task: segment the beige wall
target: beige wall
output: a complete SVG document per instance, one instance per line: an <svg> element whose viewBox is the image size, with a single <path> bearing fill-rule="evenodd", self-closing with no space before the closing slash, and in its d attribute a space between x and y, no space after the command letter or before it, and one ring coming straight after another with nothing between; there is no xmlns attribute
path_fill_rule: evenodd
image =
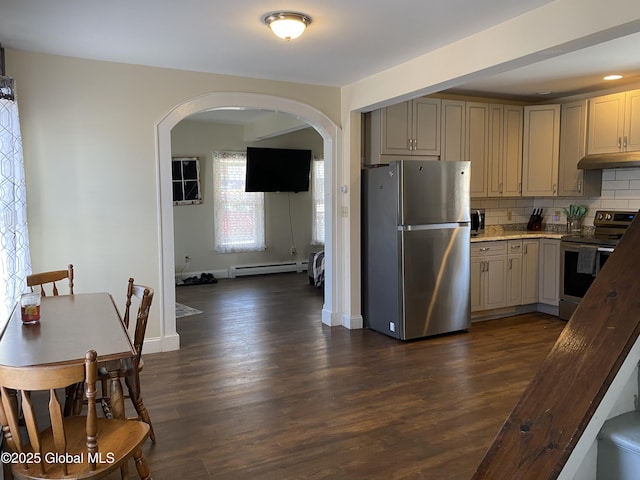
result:
<svg viewBox="0 0 640 480"><path fill-rule="evenodd" d="M34 271L58 268L72 262L76 267L76 292L109 291L121 302L129 276L158 290L160 283L158 197L156 124L179 104L210 92L251 92L288 98L314 107L339 125L339 89L295 84L84 60L12 50L6 50L7 71L16 81L25 162L32 263ZM159 336L162 330L157 299L154 304L147 334L151 338Z"/></svg>
<svg viewBox="0 0 640 480"><path fill-rule="evenodd" d="M311 251L312 215L312 201L311 192L288 193L265 193L265 205L266 251L261 252L217 254L214 250L213 199L212 151L244 151L248 145L271 148L290 148L311 149L316 157L323 154L323 142L321 137L314 129L309 128L259 141L245 141L243 126L186 120L179 123L172 131L172 148L174 156L198 156L200 160L200 169L203 204L174 206L175 272L184 277L203 272L213 273L218 277L225 277L228 267L289 261L305 261ZM291 231L289 224L289 197L291 201L291 214L294 239L298 254L295 258L290 255ZM184 260L185 254L191 257L190 265L185 269Z"/></svg>

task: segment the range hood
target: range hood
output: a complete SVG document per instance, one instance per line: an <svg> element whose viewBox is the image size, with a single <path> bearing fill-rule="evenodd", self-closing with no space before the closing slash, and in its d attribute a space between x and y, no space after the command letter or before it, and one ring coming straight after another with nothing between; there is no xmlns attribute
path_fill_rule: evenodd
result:
<svg viewBox="0 0 640 480"><path fill-rule="evenodd" d="M636 152L625 152L598 154L593 154L587 155L580 160L577 165L578 169L590 170L603 169L640 167L640 151Z"/></svg>

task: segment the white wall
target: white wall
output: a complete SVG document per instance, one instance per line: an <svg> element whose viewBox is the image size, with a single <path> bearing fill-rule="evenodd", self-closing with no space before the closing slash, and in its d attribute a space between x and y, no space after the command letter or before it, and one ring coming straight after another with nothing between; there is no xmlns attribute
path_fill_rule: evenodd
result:
<svg viewBox="0 0 640 480"><path fill-rule="evenodd" d="M245 253L215 253L214 245L212 151L244 151L248 145L272 148L289 148L312 149L314 156L323 156L323 139L314 129L309 128L259 141L245 141L243 126L188 120L179 123L172 131L172 148L174 156L198 156L200 160L200 170L203 204L174 206L175 270L184 277L201 272L209 272L223 278L228 267L288 261L305 261L312 250L318 250L322 247L311 246L312 222L312 192L286 193L265 193L265 206L266 251ZM292 244L289 220L289 201L290 201L294 243L298 252L296 256L289 255ZM185 269L184 259L187 254L191 259L190 265Z"/></svg>

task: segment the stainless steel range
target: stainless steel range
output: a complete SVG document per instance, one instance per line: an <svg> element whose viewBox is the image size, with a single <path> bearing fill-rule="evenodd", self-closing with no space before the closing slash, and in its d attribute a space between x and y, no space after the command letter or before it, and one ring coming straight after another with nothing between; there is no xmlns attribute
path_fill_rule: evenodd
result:
<svg viewBox="0 0 640 480"><path fill-rule="evenodd" d="M594 228L592 234L566 235L561 238L560 257L560 294L559 315L561 319L568 320L571 316L584 296L600 270L614 250L620 239L636 215L637 211L597 211L594 220Z"/></svg>

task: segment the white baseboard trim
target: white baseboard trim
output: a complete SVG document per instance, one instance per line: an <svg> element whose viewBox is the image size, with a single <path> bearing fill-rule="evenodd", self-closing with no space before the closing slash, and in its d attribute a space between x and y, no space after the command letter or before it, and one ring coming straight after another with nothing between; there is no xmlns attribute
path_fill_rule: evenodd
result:
<svg viewBox="0 0 640 480"><path fill-rule="evenodd" d="M307 271L308 265L307 261L293 261L289 262L247 265L235 266L229 268L229 278L235 278L241 276L290 272L302 272Z"/></svg>
<svg viewBox="0 0 640 480"><path fill-rule="evenodd" d="M363 328L363 317L360 315L354 316L342 315L342 326L350 330L361 329Z"/></svg>
<svg viewBox="0 0 640 480"><path fill-rule="evenodd" d="M176 333L175 335L160 337L145 338L144 345L143 354L158 353L172 351L180 349L180 341L179 334Z"/></svg>
<svg viewBox="0 0 640 480"><path fill-rule="evenodd" d="M322 323L324 324L332 327L341 325L341 320L339 314L330 311L323 308L322 313Z"/></svg>

